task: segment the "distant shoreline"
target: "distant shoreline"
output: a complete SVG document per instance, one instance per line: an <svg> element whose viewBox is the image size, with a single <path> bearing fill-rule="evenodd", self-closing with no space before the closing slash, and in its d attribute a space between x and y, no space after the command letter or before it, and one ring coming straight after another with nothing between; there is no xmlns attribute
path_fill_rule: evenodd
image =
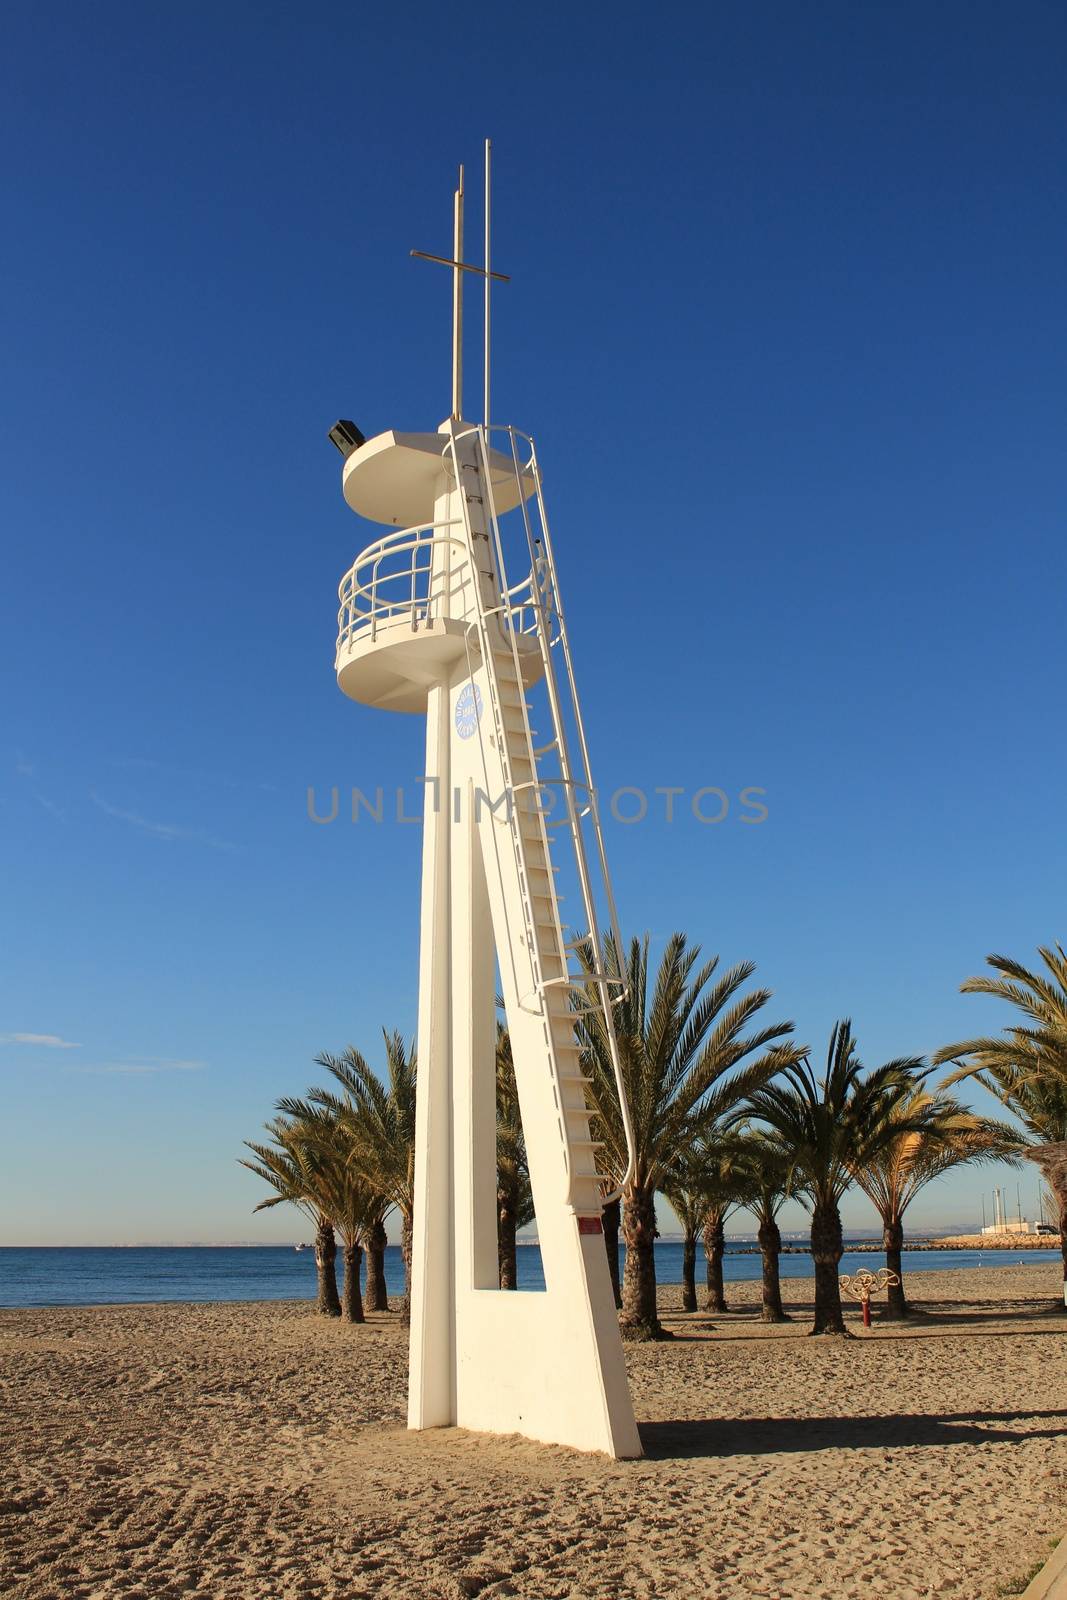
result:
<svg viewBox="0 0 1067 1600"><path fill-rule="evenodd" d="M941 1237L927 1235L904 1238L903 1247L906 1251L1061 1250L1059 1235L1019 1235L1005 1234L994 1236L959 1234ZM145 1250L312 1250L312 1244L299 1241L234 1241L210 1243L182 1242L155 1242L108 1244L40 1245L0 1244L0 1251ZM847 1253L884 1253L884 1244L878 1237L863 1236L844 1240ZM761 1255L759 1244L744 1236L725 1240L727 1252L732 1255ZM810 1248L806 1243L782 1242L781 1255L810 1255ZM671 1234L659 1237L655 1242L662 1247L682 1247L683 1237ZM515 1241L519 1247L538 1248L539 1239L526 1237ZM392 1249L400 1245L390 1240Z"/></svg>
<svg viewBox="0 0 1067 1600"><path fill-rule="evenodd" d="M231 1248L131 1247L10 1247L0 1250L0 1315L25 1306L264 1302L314 1299L316 1272L313 1254L282 1245ZM901 1258L905 1273L950 1274L975 1267L1015 1268L1017 1263L1062 1276L1059 1249L968 1249L964 1244L942 1249L930 1243L915 1249L906 1245ZM762 1268L757 1249L744 1246L726 1248L722 1267L727 1285L759 1281ZM685 1263L681 1244L660 1240L655 1253L657 1278L662 1288L681 1283ZM812 1279L813 1265L809 1250L794 1241L784 1246L780 1262L781 1280ZM852 1273L868 1262L876 1269L886 1261L880 1242L847 1243L839 1270ZM519 1291L537 1292L546 1286L538 1250L527 1248L518 1253ZM403 1292L403 1264L399 1245L386 1248L386 1280L390 1296ZM698 1247L697 1274L703 1278L704 1259Z"/></svg>

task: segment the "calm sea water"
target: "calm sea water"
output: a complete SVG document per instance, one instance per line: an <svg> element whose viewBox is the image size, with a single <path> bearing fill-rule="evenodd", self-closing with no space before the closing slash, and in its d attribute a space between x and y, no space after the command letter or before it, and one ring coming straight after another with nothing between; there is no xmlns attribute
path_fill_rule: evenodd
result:
<svg viewBox="0 0 1067 1600"><path fill-rule="evenodd" d="M44 1248L0 1248L0 1307L178 1301L187 1302L293 1299L315 1296L316 1276L312 1250L297 1251L291 1246L258 1247ZM904 1251L904 1271L957 1269L979 1265L1002 1266L1060 1259L1058 1250L930 1251ZM681 1282L682 1245L664 1240L656 1245L657 1278L663 1285ZM760 1278L760 1257L728 1247L723 1270L727 1282ZM545 1287L538 1247L526 1245L518 1250L519 1287L530 1291ZM811 1262L807 1254L784 1254L779 1261L783 1278L811 1276ZM399 1294L404 1279L399 1247L391 1246L386 1251L386 1273L389 1290ZM880 1265L879 1256L847 1251L841 1263L842 1272ZM698 1279L705 1272L702 1252L698 1250Z"/></svg>

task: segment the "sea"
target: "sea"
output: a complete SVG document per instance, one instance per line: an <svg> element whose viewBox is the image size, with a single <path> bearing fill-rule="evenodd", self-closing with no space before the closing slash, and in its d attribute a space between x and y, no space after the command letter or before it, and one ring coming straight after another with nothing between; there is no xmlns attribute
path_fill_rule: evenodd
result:
<svg viewBox="0 0 1067 1600"><path fill-rule="evenodd" d="M186 1302L264 1301L315 1298L316 1278L313 1250L288 1246L153 1247L0 1247L0 1307ZM977 1266L1001 1266L1060 1261L1059 1250L941 1250L929 1248L903 1251L903 1271L951 1270ZM761 1278L761 1259L748 1243L727 1244L723 1276L728 1283ZM682 1282L682 1243L663 1239L655 1245L657 1279L662 1285ZM544 1290L544 1279L539 1248L534 1243L517 1249L518 1288L529 1291ZM839 1271L849 1273L862 1266L877 1268L882 1258L869 1250L849 1249L860 1241L848 1241ZM782 1254L779 1267L783 1278L811 1276L812 1264L806 1251ZM398 1245L386 1250L386 1279L391 1294L401 1293L404 1267ZM704 1258L698 1248L698 1284L704 1277Z"/></svg>

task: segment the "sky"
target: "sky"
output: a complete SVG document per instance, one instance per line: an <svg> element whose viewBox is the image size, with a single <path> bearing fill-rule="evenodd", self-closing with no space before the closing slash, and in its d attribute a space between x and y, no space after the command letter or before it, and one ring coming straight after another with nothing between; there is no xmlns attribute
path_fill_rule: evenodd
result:
<svg viewBox="0 0 1067 1600"><path fill-rule="evenodd" d="M672 824L655 796L641 825L607 822L607 843L624 930L652 933L654 955L675 928L727 963L749 958L818 1061L837 1017L850 1016L869 1065L1007 1024L1002 1007L957 991L993 950L1026 958L1066 934L1062 715L1067 212L1062 197L1067 17L1054 3L1007 4L560 6L463 16L425 3L375 11L269 4L158 8L106 2L8 11L0 62L3 173L0 654L0 1078L7 1135L0 1175L0 1244L286 1240L307 1230L293 1215L251 1213L262 1190L236 1159L280 1096L315 1081L314 1055L353 1043L381 1062L380 1029L416 1025L419 827L309 821L307 796L406 785L412 809L423 764L421 720L353 706L332 677L337 580L376 531L346 509L327 429L342 415L365 431L435 428L449 409L450 279L409 250L448 254L455 165L467 163L475 239L482 139L494 139L494 264L512 277L494 301L494 416L536 435L593 759L600 789L683 787ZM914 1226L973 1222L995 1181L1034 1212L1031 1168L955 1174L915 1202ZM688 802L712 785L732 800L721 824L699 823ZM764 789L765 822L743 823L743 788ZM863 1197L847 1197L846 1228L875 1224Z"/></svg>

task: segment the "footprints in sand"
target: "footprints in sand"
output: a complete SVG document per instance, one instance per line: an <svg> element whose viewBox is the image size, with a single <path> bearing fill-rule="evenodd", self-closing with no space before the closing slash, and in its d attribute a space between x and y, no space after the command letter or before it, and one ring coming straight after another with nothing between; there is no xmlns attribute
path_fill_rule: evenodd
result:
<svg viewBox="0 0 1067 1600"><path fill-rule="evenodd" d="M650 1456L621 1464L515 1439L488 1439L449 1430L414 1437L404 1429L405 1337L394 1317L357 1331L317 1319L300 1305L78 1309L0 1314L0 1398L5 1430L0 1515L0 1592L6 1600L420 1600L823 1600L865 1600L873 1592L901 1600L989 1600L998 1581L1024 1570L1062 1516L1063 1375L1036 1320L1015 1333L968 1324L965 1334L857 1341L843 1351L794 1334L749 1337L741 1314L713 1335L627 1353Z"/></svg>

